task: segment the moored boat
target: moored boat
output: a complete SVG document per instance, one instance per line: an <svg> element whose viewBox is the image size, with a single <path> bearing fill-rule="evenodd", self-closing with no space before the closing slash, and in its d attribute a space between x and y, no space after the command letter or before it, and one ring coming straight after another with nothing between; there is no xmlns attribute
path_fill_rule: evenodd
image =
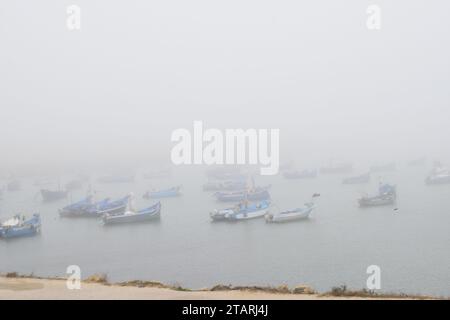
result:
<svg viewBox="0 0 450 320"><path fill-rule="evenodd" d="M35 213L31 218L27 220L24 216L17 215L10 219L1 223L0 224L0 237L5 239L10 238L23 237L36 235L40 232L41 224L40 214Z"/></svg>
<svg viewBox="0 0 450 320"><path fill-rule="evenodd" d="M87 210L87 214L92 216L96 216L99 217L108 214L121 214L125 212L129 203L130 199L130 195L129 195L119 199L111 202L107 199L103 200L93 207Z"/></svg>
<svg viewBox="0 0 450 320"><path fill-rule="evenodd" d="M282 211L277 213L271 214L267 214L265 217L267 222L273 223L286 222L300 220L309 218L309 217L311 213L315 208L315 206L313 202L309 202L304 205L304 207L298 208L292 210Z"/></svg>
<svg viewBox="0 0 450 320"><path fill-rule="evenodd" d="M156 219L160 217L161 205L160 201L154 205L150 207L137 211L130 209L122 213L111 213L103 215L103 218L102 218L104 225L114 224L129 223L133 223L147 221Z"/></svg>
<svg viewBox="0 0 450 320"><path fill-rule="evenodd" d="M92 196L88 196L88 197L77 202L69 205L59 210L60 217L97 217L103 213L98 213L101 208L105 209L109 207L110 211L120 211L119 208L125 208L126 204L125 200L114 203L115 202L110 202L110 198L107 198L97 202L94 202Z"/></svg>
<svg viewBox="0 0 450 320"><path fill-rule="evenodd" d="M396 187L388 184L384 184L379 187L378 195L372 196L364 196L358 200L360 207L367 207L378 206L391 205L396 202Z"/></svg>
<svg viewBox="0 0 450 320"><path fill-rule="evenodd" d="M210 217L215 221L225 220L228 221L245 220L257 218L262 217L269 212L270 205L270 201L265 200L260 202L254 203L250 203L244 200L235 206L231 208L223 209L216 209L210 213Z"/></svg>
<svg viewBox="0 0 450 320"><path fill-rule="evenodd" d="M445 167L439 163L436 163L432 171L425 180L426 184L432 185L435 184L445 184L450 183L450 171Z"/></svg>
<svg viewBox="0 0 450 320"><path fill-rule="evenodd" d="M173 187L166 189L150 191L146 192L143 196L144 199L166 198L169 197L176 197L181 195L181 191L180 193L181 186L175 186L177 187Z"/></svg>
<svg viewBox="0 0 450 320"><path fill-rule="evenodd" d="M266 200L270 199L270 194L268 191L270 184L269 186L253 188L248 190L239 191L231 192L216 192L214 195L218 201L225 202L238 202L244 200L255 201L262 200Z"/></svg>

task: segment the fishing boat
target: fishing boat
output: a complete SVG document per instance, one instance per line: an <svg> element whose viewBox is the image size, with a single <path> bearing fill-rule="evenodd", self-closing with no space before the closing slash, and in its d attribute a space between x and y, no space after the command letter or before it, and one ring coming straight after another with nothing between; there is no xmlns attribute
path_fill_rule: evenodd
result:
<svg viewBox="0 0 450 320"><path fill-rule="evenodd" d="M268 213L265 217L266 222L271 223L277 223L293 221L307 219L315 208L314 198L318 197L321 195L315 192L312 196L311 201L305 203L303 207L297 208L291 210L283 211L272 214L273 213Z"/></svg>
<svg viewBox="0 0 450 320"><path fill-rule="evenodd" d="M368 183L370 180L370 173L365 173L367 174L362 174L362 175L345 178L342 182L344 184L357 184Z"/></svg>
<svg viewBox="0 0 450 320"><path fill-rule="evenodd" d="M395 171L396 169L396 164L394 163L386 163L388 164L376 165L370 167L370 172L373 173L388 172Z"/></svg>
<svg viewBox="0 0 450 320"><path fill-rule="evenodd" d="M206 191L237 191L244 190L246 187L246 182L242 180L231 180L227 181L210 181L203 185L203 190Z"/></svg>
<svg viewBox="0 0 450 320"><path fill-rule="evenodd" d="M309 218L310 215L314 208L315 208L314 203L310 202L305 204L304 207L293 209L294 210L283 211L273 214L268 214L265 216L266 222L273 223L285 222L305 219Z"/></svg>
<svg viewBox="0 0 450 320"><path fill-rule="evenodd" d="M349 173L353 171L353 165L350 163L343 163L341 164L335 165L331 165L326 167L322 167L319 171L323 174L338 174Z"/></svg>
<svg viewBox="0 0 450 320"><path fill-rule="evenodd" d="M379 186L378 195L372 196L364 196L358 200L360 207L369 207L376 206L391 205L395 203L396 199L396 187L388 184L383 184Z"/></svg>
<svg viewBox="0 0 450 320"><path fill-rule="evenodd" d="M150 207L137 211L129 209L123 213L111 213L103 215L103 221L104 225L114 224L129 223L133 223L147 221L157 219L160 217L161 203L159 202L154 205Z"/></svg>
<svg viewBox="0 0 450 320"><path fill-rule="evenodd" d="M426 179L425 181L427 185L441 184L445 184L450 183L450 171L445 167L439 163L436 163L432 171Z"/></svg>
<svg viewBox="0 0 450 320"><path fill-rule="evenodd" d="M265 200L257 203L250 203L245 200L235 206L231 208L223 209L216 209L210 213L210 217L215 221L228 221L245 220L263 217L269 212L270 205L270 201Z"/></svg>
<svg viewBox="0 0 450 320"><path fill-rule="evenodd" d="M262 200L266 200L270 199L270 195L268 191L270 184L269 186L253 188L248 190L239 191L231 192L216 192L214 195L218 201L225 202L238 202L243 200L256 201Z"/></svg>
<svg viewBox="0 0 450 320"><path fill-rule="evenodd" d="M86 214L90 216L96 216L98 217L109 214L121 214L125 212L129 203L130 199L130 194L122 198L111 202L107 199L103 200L92 207L88 209Z"/></svg>
<svg viewBox="0 0 450 320"><path fill-rule="evenodd" d="M43 189L40 191L43 199L43 201L48 202L55 201L63 199L67 197L68 191L58 190L54 191L45 189Z"/></svg>
<svg viewBox="0 0 450 320"><path fill-rule="evenodd" d="M41 224L40 215L36 213L31 218L27 220L24 216L17 215L10 219L1 223L0 224L0 237L6 239L11 238L31 236L38 234L40 232Z"/></svg>
<svg viewBox="0 0 450 320"><path fill-rule="evenodd" d="M287 171L283 173L283 176L287 179L301 179L316 178L317 176L317 170L308 170L298 171L294 170L292 171Z"/></svg>
<svg viewBox="0 0 450 320"><path fill-rule="evenodd" d="M116 211L120 212L120 208L125 208L126 204L127 203L123 204L124 200L117 203L111 202L109 198L107 198L97 202L94 202L92 196L88 196L88 197L77 202L69 205L59 210L60 217L97 217L103 213L98 211L104 211L109 208L111 212L112 211Z"/></svg>
<svg viewBox="0 0 450 320"><path fill-rule="evenodd" d="M143 196L144 199L166 198L169 197L176 197L181 195L180 188L181 190L181 186L175 186L177 187L167 188L169 189L158 190L146 192Z"/></svg>

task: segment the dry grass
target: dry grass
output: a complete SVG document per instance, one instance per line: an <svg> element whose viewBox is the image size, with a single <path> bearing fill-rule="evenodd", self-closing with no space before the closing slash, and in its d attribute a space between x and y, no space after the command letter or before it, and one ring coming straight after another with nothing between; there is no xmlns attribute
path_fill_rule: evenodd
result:
<svg viewBox="0 0 450 320"><path fill-rule="evenodd" d="M347 288L346 284L340 286L331 288L331 291L320 294L321 296L346 297L374 298L383 299L415 299L419 300L436 299L442 299L438 297L434 297L423 295L416 295L401 293L381 293L366 289L355 290Z"/></svg>

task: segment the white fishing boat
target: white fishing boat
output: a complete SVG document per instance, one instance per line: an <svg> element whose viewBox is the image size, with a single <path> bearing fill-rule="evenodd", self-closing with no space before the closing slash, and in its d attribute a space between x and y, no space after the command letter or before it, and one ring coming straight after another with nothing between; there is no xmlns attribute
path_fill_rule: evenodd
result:
<svg viewBox="0 0 450 320"><path fill-rule="evenodd" d="M304 205L304 207L293 209L294 210L283 211L276 213L272 214L268 214L265 216L266 220L266 222L275 223L282 222L286 222L300 220L309 218L310 215L315 208L315 207L314 203L310 202Z"/></svg>
<svg viewBox="0 0 450 320"><path fill-rule="evenodd" d="M314 201L314 198L321 196L317 192L312 195L311 201L305 203L303 207L296 208L291 210L284 211L280 211L276 213L270 213L265 216L266 222L273 223L286 222L299 220L308 219L313 210L316 208Z"/></svg>
<svg viewBox="0 0 450 320"><path fill-rule="evenodd" d="M256 203L249 204L248 201L243 201L239 203L239 204L232 208L223 209L219 210L215 210L210 213L211 218L216 221L221 220L226 220L231 221L252 219L262 217L269 212L270 205L270 201L263 201Z"/></svg>
<svg viewBox="0 0 450 320"><path fill-rule="evenodd" d="M107 214L103 216L103 221L105 225L112 224L132 223L141 222L152 220L160 217L161 203L157 202L156 204L150 207L137 211L132 210L128 210L121 214Z"/></svg>
<svg viewBox="0 0 450 320"><path fill-rule="evenodd" d="M432 171L426 179L425 183L429 185L438 184L446 184L450 183L450 170L439 163L436 163Z"/></svg>

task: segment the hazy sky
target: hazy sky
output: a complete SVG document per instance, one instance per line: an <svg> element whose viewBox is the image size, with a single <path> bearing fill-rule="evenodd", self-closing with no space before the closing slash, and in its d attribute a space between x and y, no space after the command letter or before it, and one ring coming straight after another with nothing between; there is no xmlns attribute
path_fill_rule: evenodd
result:
<svg viewBox="0 0 450 320"><path fill-rule="evenodd" d="M171 131L180 127L192 128L193 120L202 120L207 127L230 128L280 128L282 147L282 162L291 158L309 163L328 159L386 161L424 156L449 158L450 120L450 3L445 0L373 0L319 1L215 0L115 1L1 0L0 5L0 128L1 164L72 162L109 159L146 158L156 155L169 158ZM72 3L81 7L81 31L69 31L66 26L66 7ZM382 10L381 31L369 31L366 26L368 4L378 4Z"/></svg>

